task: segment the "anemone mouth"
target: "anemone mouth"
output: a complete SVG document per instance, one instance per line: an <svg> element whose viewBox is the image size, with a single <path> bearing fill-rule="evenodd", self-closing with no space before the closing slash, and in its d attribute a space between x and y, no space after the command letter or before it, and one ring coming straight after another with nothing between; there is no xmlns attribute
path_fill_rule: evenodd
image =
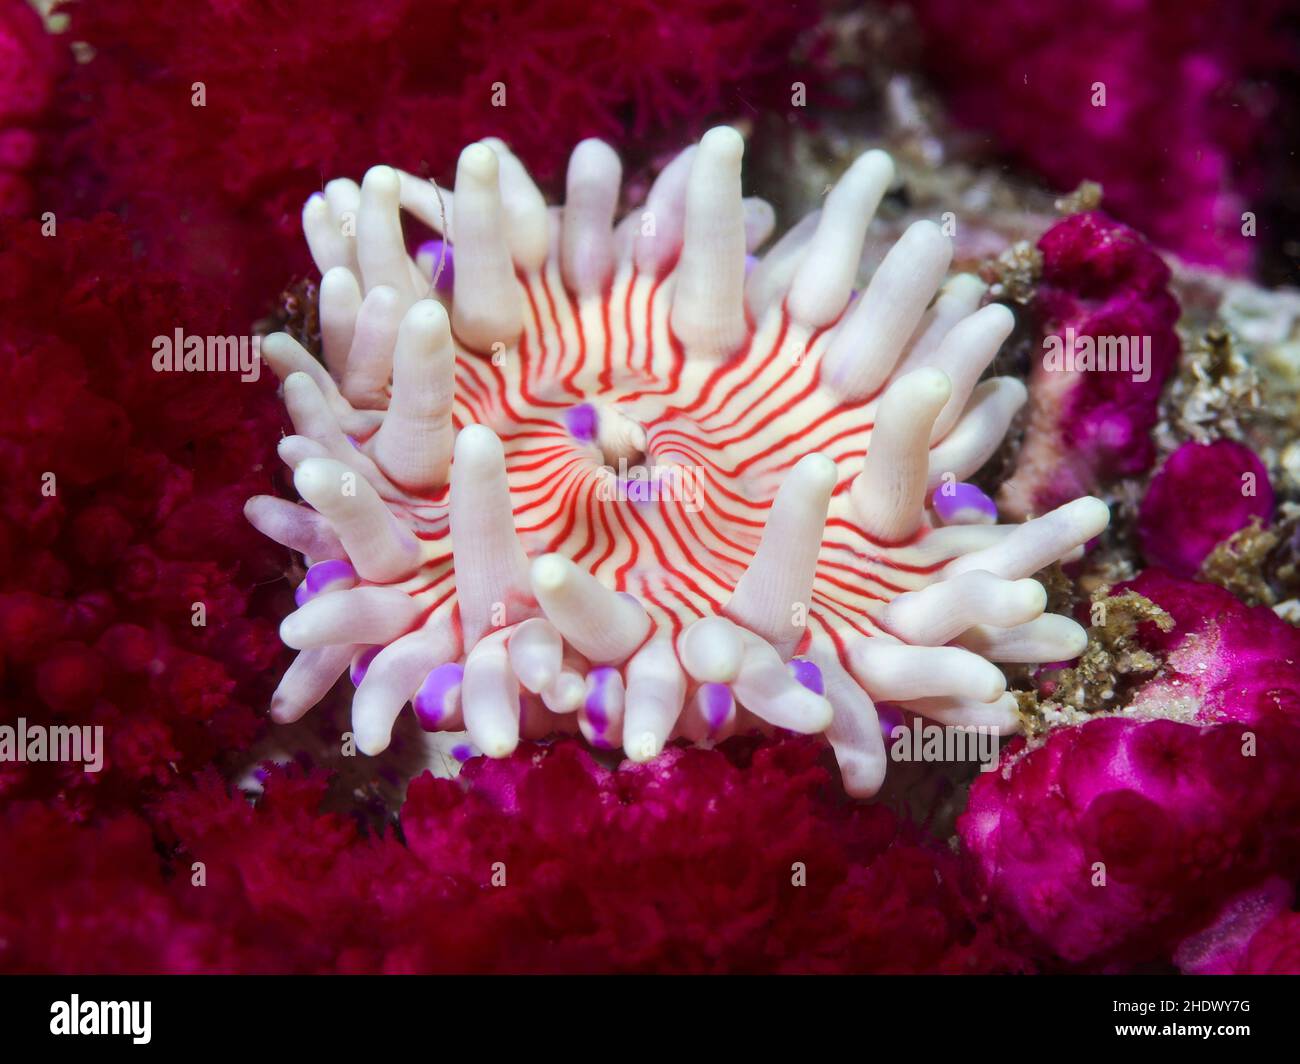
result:
<svg viewBox="0 0 1300 1064"><path fill-rule="evenodd" d="M935 489L964 480L992 455L1026 394L1017 380L980 378L1014 323L973 276L944 281L952 246L934 223L914 223L862 287L857 276L869 220L893 176L887 156L869 151L849 168L812 220L799 223L748 271L745 259L771 232L771 211L741 197L739 134L717 128L664 169L641 209L614 225L621 167L610 147L586 140L573 153L564 208L551 211L520 163L499 141L472 145L462 154L454 193L432 195L428 184L379 166L358 186L333 182L303 210L308 241L319 266L324 367L284 334L263 343L297 432L280 447L305 505L255 498L247 511L261 530L303 554L311 567L281 637L301 652L272 699L275 720L297 720L353 665L353 728L362 752L379 752L408 701L426 728L463 729L479 753L504 757L521 739L569 731L643 762L675 738L708 744L750 728L826 733L850 794L871 795L881 784L886 760L875 700L946 723L1014 731L1016 705L995 662L1049 662L1077 656L1087 638L1074 621L1044 613L1047 596L1031 575L1096 536L1109 517L1099 501L1083 499L1021 526L993 525L980 499L932 506ZM456 267L449 301L406 254L400 211L406 208L451 239ZM340 237L341 216L356 216L355 230Z"/></svg>
<svg viewBox="0 0 1300 1064"><path fill-rule="evenodd" d="M648 475L649 443L645 425L640 421L631 417L615 404L601 404L596 411L597 423L594 433L594 441L600 452L605 465L623 470L635 469L639 477Z"/></svg>

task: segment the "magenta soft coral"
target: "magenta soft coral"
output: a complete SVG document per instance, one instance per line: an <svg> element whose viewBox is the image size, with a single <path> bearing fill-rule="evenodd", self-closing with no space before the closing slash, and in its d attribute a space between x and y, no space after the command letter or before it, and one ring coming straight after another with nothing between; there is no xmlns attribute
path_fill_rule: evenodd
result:
<svg viewBox="0 0 1300 1064"><path fill-rule="evenodd" d="M1300 974L1300 912L1287 912L1277 916L1254 935L1247 946L1245 953L1234 970L1236 974Z"/></svg>
<svg viewBox="0 0 1300 1064"><path fill-rule="evenodd" d="M106 765L98 777L71 766L30 765L8 783L13 793L61 796L72 815L88 815L91 805L138 802L141 793L250 740L258 724L263 672L277 654L274 625L261 617L254 589L257 582L275 584L280 563L243 521L239 499L270 484L279 422L267 383L241 383L234 374L158 374L152 367L153 338L182 326L196 333L224 332L208 307L181 287L140 266L119 223L105 217L89 224L62 219L55 235L44 235L36 223L9 224L0 264L0 454L12 484L0 502L4 582L0 583L0 631L5 680L4 716L105 726ZM194 603L203 603L206 624L195 625Z"/></svg>
<svg viewBox="0 0 1300 1064"><path fill-rule="evenodd" d="M978 780L961 823L962 838L985 876L994 903L1037 936L1043 962L1111 969L1171 960L1179 942L1210 924L1225 899L1273 875L1300 875L1300 787L1293 769L1300 752L1300 730L1274 722L1256 728L1257 756L1243 757L1243 727L1226 725L1199 727L1167 720L1143 721L1110 717L1055 731L1044 744L1004 771Z"/></svg>
<svg viewBox="0 0 1300 1064"><path fill-rule="evenodd" d="M1272 133L1276 100L1267 79L1294 66L1297 45L1293 28L1283 24L1288 5L1282 0L1243 4L1229 0L1158 0L1136 5L1126 0L1096 0L1085 5L1024 0L996 0L976 5L959 0L908 0L926 34L928 63L949 93L950 104L963 123L992 132L1002 147L1064 190L1087 178L1104 184L1106 208L1192 262L1241 272L1250 267L1254 242L1243 233L1243 211L1256 211L1265 156L1281 147Z"/></svg>
<svg viewBox="0 0 1300 1064"><path fill-rule="evenodd" d="M1300 633L1264 608L1249 609L1220 588L1190 583L1153 570L1130 585L1171 612L1177 625L1169 634L1144 625L1143 640L1166 661L1163 672L1133 699L1132 716L1103 718L1055 730L1032 751L1011 750L1001 772L978 779L960 825L961 836L996 904L1039 939L1041 957L1091 969L1163 961L1171 964L1179 944L1214 924L1231 899L1271 881L1292 882L1300 872L1300 783L1295 772L1300 745ZM1176 714L1181 719L1157 719L1157 714Z"/></svg>
<svg viewBox="0 0 1300 1064"><path fill-rule="evenodd" d="M1014 476L1003 486L1000 502L1012 515L1036 514L1101 488L1114 478L1138 474L1150 467L1155 455L1149 432L1157 421L1160 390L1177 361L1180 343L1175 329L1180 307L1169 289L1170 271L1155 250L1135 231L1096 211L1072 215L1050 228L1038 242L1044 263L1034 309L1044 341L1031 350L1029 422ZM1057 336L1068 347L1068 329L1074 337L1122 339L1129 354L1128 368L1064 369L1046 360L1046 339Z"/></svg>
<svg viewBox="0 0 1300 1064"><path fill-rule="evenodd" d="M1147 562L1164 567L1179 575L1192 577L1217 545L1256 519L1267 525L1272 515L1274 496L1265 465L1251 449L1232 440L1222 439L1206 444L1188 441L1171 454L1149 484L1140 508L1137 521L1138 539Z"/></svg>
<svg viewBox="0 0 1300 1064"><path fill-rule="evenodd" d="M1153 624L1143 625L1143 643L1164 658L1164 669L1140 691L1134 702L1140 708L1149 701L1156 705L1192 698L1200 721L1227 720L1246 724L1287 723L1300 729L1300 629L1283 621L1266 606L1248 607L1229 592L1214 585L1181 579L1153 568L1126 586L1152 599L1174 617L1175 629L1164 634Z"/></svg>

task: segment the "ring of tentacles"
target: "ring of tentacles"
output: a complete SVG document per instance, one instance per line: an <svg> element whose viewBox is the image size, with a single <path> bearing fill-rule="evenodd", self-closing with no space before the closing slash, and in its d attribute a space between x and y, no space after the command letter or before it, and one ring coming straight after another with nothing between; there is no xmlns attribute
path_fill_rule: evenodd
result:
<svg viewBox="0 0 1300 1064"><path fill-rule="evenodd" d="M664 168L641 205L618 215L622 166L606 143L585 140L572 152L563 207L550 207L518 159L494 139L470 145L460 155L453 190L381 165L357 183L335 179L305 204L304 233L320 271L321 361L284 333L263 341L295 430L279 445L302 501L257 496L246 509L256 527L302 556L308 568L280 637L299 652L272 699L273 720L298 720L351 669L353 733L362 752L381 752L407 703L426 728L465 730L476 753L504 757L524 738L579 731L590 744L645 762L676 738L706 744L752 728L825 734L850 794L868 796L882 785L887 755L875 705L884 702L942 723L1015 731L1019 718L998 662L1052 662L1078 655L1087 635L1072 619L1045 613L1046 594L1032 574L1075 552L1108 523L1106 505L1087 497L1019 525L998 525L986 499L964 482L994 454L1026 396L1018 379L981 378L1015 322L972 275L947 276L953 247L935 223L913 223L862 281L870 220L894 178L889 156L873 150L856 159L816 210L755 258L774 226L771 207L741 194L742 136L716 127ZM410 256L402 227L405 209L443 237Z"/></svg>

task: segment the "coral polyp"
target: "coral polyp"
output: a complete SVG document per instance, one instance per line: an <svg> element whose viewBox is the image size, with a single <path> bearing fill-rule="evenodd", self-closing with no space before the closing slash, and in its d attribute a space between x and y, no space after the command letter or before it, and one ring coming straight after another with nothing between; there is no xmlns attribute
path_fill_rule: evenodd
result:
<svg viewBox="0 0 1300 1064"><path fill-rule="evenodd" d="M1107 525L1106 505L1087 497L1019 525L991 524L987 500L938 507L992 456L1026 395L1014 378L980 379L1015 323L969 274L946 279L953 248L937 224L913 223L856 294L870 220L894 178L890 157L876 150L857 158L814 213L753 259L774 224L768 205L741 197L742 136L723 126L665 167L642 204L617 222L622 166L610 146L586 140L572 152L564 207L549 207L519 161L497 140L470 145L460 156L453 192L384 166L370 169L361 185L334 180L304 208L305 233L319 269L323 365L285 333L266 338L261 351L280 377L295 432L279 448L305 505L265 496L249 501L248 516L262 531L305 557L310 569L280 636L300 652L272 699L275 721L301 718L351 666L353 731L364 753L383 751L407 702L427 729L463 729L479 753L505 757L522 737L579 731L589 743L645 762L676 737L705 744L754 727L826 734L851 795L872 795L882 784L887 756L875 706L884 701L943 723L1015 730L1018 716L998 662L1053 662L1077 656L1087 636L1073 620L1049 614L1035 572L1077 550ZM403 208L435 228L445 240L413 261L403 240Z"/></svg>

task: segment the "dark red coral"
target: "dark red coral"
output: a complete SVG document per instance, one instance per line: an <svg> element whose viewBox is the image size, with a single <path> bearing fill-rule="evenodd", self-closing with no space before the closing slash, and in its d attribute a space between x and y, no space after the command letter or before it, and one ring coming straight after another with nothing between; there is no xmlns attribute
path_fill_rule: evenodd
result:
<svg viewBox="0 0 1300 1064"><path fill-rule="evenodd" d="M332 177L354 177L381 161L449 181L460 148L484 135L502 136L543 181L556 178L575 143L589 134L610 138L620 150L647 153L680 146L709 120L789 97L789 82L776 74L788 62L791 39L816 16L816 8L777 6L760 16L727 0L631 0L595 5L568 0L460 2L399 0L344 0L323 13L315 0L290 0L273 8L242 0L159 7L143 20L136 5L118 0L89 3L71 0L60 7L71 16L70 35L94 47L94 60L76 67L63 95L68 121L60 179L50 191L67 209L120 211L154 256L194 282L205 282L244 317L256 316L292 278L310 268L299 226L305 199Z"/></svg>
<svg viewBox="0 0 1300 1064"><path fill-rule="evenodd" d="M273 771L257 806L231 795L213 772L166 796L155 811L156 835L139 819L120 818L101 834L66 823L41 806L9 805L0 824L0 863L14 871L0 885L0 968L10 971L703 972L991 971L1021 968L1021 958L997 941L963 882L954 856L880 807L848 802L839 791L818 742L792 739L763 742L733 740L721 750L676 750L651 765L605 770L575 741L544 747L526 744L507 761L472 760L460 781L417 779L402 812L402 835L363 836L349 818L320 808L326 785L319 777Z"/></svg>
<svg viewBox="0 0 1300 1064"><path fill-rule="evenodd" d="M258 725L267 670L280 653L274 626L254 589L260 581L274 587L283 559L246 525L239 507L246 496L271 487L279 420L268 379L246 384L230 373L158 373L152 363L154 338L180 328L198 336L228 332L206 303L139 263L119 222L107 217L88 224L63 219L51 236L34 223L10 224L0 262L0 451L10 486L0 503L3 525L0 606L6 718L104 725L108 758L96 777L75 766L25 765L20 792L36 796L58 794L76 816L106 802L134 805L152 788L248 742Z"/></svg>
<svg viewBox="0 0 1300 1064"><path fill-rule="evenodd" d="M66 59L57 41L47 33L39 15L27 0L0 0L0 218L29 216L36 205L30 172L37 166L42 150L48 109L52 101L56 82L66 65Z"/></svg>
<svg viewBox="0 0 1300 1064"><path fill-rule="evenodd" d="M499 762L477 760L467 767L468 789L426 778L413 787L401 817L405 836L430 878L475 885L480 911L491 914L490 936L477 927L449 946L464 964L523 971L967 971L1019 965L977 922L954 863L883 807L852 804L838 794L815 743L792 740L774 743L734 743L724 752L676 748L653 763L610 772L597 766L577 742ZM490 886L495 861L513 889ZM439 961L432 954L413 961L418 968Z"/></svg>

